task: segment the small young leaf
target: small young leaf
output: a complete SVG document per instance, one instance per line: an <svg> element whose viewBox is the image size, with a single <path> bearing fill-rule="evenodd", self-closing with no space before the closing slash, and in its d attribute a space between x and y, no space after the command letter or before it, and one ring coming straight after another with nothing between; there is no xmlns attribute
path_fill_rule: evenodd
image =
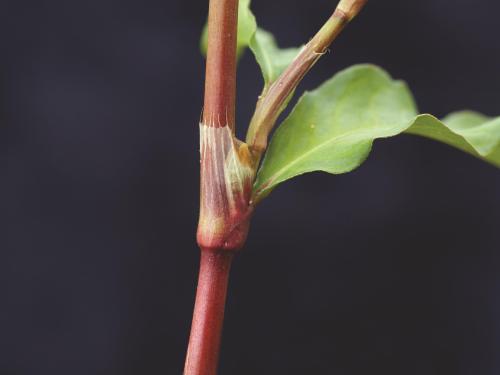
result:
<svg viewBox="0 0 500 375"><path fill-rule="evenodd" d="M300 51L301 47L293 48L280 49L277 45L275 38L271 33L259 28L254 35L250 42L250 48L254 55L257 62L261 69L264 80L265 87L266 87L276 80L286 67L290 64Z"/></svg>
<svg viewBox="0 0 500 375"><path fill-rule="evenodd" d="M430 115L416 116L417 112L412 95L403 82L392 80L388 74L378 67L370 65L359 65L347 69L339 73L312 92L305 93L299 100L295 107L274 134L258 174L254 187L254 200L258 201L266 196L278 184L297 175L313 171L323 171L335 174L348 172L359 166L368 157L374 139L394 136L405 131L441 141L480 157L500 167L500 117L494 120L469 112L464 112L450 115L442 122Z"/></svg>

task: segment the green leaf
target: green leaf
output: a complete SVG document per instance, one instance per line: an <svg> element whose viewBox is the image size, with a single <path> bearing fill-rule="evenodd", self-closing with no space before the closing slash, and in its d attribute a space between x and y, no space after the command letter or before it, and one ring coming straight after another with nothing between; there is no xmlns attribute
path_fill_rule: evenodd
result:
<svg viewBox="0 0 500 375"><path fill-rule="evenodd" d="M490 162L500 168L500 118L492 119L470 112L464 112L453 114L441 121L430 115L418 115L412 95L404 82L392 80L386 72L374 65L358 65L340 72L317 89L302 96L295 107L274 134L258 174L254 187L254 197L256 201L262 199L278 184L295 176L312 171L323 171L335 174L348 172L359 166L367 157L375 139L394 136L404 131L438 140L463 150Z"/></svg>
<svg viewBox="0 0 500 375"><path fill-rule="evenodd" d="M271 33L260 28L258 28L255 17L250 9L250 0L239 0L238 18L237 53L238 59L242 55L245 49L249 46L253 53L257 62L261 69L266 87L276 79L295 57L301 48L292 48L280 49ZM203 55L206 55L208 39L208 27L206 23L201 34L200 48Z"/></svg>
<svg viewBox="0 0 500 375"><path fill-rule="evenodd" d="M500 167L500 117L492 119L476 112L470 111L461 111L450 114L441 121L432 116L427 114L418 116L414 123L410 128L406 130L407 133L427 137L442 142L460 149L497 166Z"/></svg>
<svg viewBox="0 0 500 375"><path fill-rule="evenodd" d="M255 17L250 9L250 0L240 0L239 3L238 13L237 44L237 56L240 57L249 44L257 29ZM203 55L206 56L208 41L208 26L206 23L201 34L200 48Z"/></svg>

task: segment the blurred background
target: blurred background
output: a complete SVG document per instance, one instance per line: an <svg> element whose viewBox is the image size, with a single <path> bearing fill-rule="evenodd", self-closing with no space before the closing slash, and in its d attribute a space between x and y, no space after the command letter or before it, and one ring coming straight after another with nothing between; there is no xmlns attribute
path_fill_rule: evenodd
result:
<svg viewBox="0 0 500 375"><path fill-rule="evenodd" d="M181 374L188 337L198 268L198 251L195 243L198 203L198 125L203 95L204 61L198 49L199 35L207 13L208 1L163 0L5 1L0 2L0 123L1 203L4 220L0 261L0 375ZM367 163L347 175L309 174L282 185L257 209L247 245L233 266L219 375L290 374L491 375L500 373L500 171L457 150L428 140L406 135L376 142ZM499 2L495 0L373 0L314 68L298 91L314 88L337 71L355 63L369 62L381 65L395 77L407 80L422 111L440 116L464 107L492 115L500 115L500 81ZM253 9L261 26L275 33L281 46L293 46L307 41L327 18L337 3L332 0L253 0ZM248 52L239 65L238 108L239 133L243 134L262 84L254 59Z"/></svg>

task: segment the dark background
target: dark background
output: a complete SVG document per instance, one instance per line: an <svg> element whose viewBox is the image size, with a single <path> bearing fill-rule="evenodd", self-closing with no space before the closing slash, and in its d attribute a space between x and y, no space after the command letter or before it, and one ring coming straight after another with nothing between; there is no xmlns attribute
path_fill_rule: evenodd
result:
<svg viewBox="0 0 500 375"><path fill-rule="evenodd" d="M204 62L198 51L199 32L206 16L207 2L180 0L0 1L1 211L5 220L0 262L0 375L181 374L190 325L199 255L194 239L198 202L198 124L203 94ZM347 175L310 174L282 185L258 208L245 251L236 260L232 274L219 375L282 374L487 375L500 374L500 172L493 167L444 145L406 135L377 142L366 164ZM422 111L442 116L455 109L470 108L492 115L500 114L500 83L499 2L495 0L372 0L300 87L313 88L340 69L359 62L375 62L409 83ZM297 45L311 37L334 8L335 1L254 0L253 8L262 26L276 33L282 46ZM262 81L251 55L247 53L240 65L238 121L242 132L251 114Z"/></svg>

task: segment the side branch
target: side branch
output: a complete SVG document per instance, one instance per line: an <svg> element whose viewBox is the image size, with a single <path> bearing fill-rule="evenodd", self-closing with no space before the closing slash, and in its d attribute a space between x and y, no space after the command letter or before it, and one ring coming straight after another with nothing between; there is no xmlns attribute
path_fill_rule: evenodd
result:
<svg viewBox="0 0 500 375"><path fill-rule="evenodd" d="M261 97L257 104L255 112L250 123L247 135L246 142L250 146L257 163L266 148L268 136L278 117L283 110L288 99L305 75L322 55L325 53L328 47L336 38L344 28L359 12L365 4L367 0L341 0L334 12L328 20L318 32L305 46L293 61Z"/></svg>

